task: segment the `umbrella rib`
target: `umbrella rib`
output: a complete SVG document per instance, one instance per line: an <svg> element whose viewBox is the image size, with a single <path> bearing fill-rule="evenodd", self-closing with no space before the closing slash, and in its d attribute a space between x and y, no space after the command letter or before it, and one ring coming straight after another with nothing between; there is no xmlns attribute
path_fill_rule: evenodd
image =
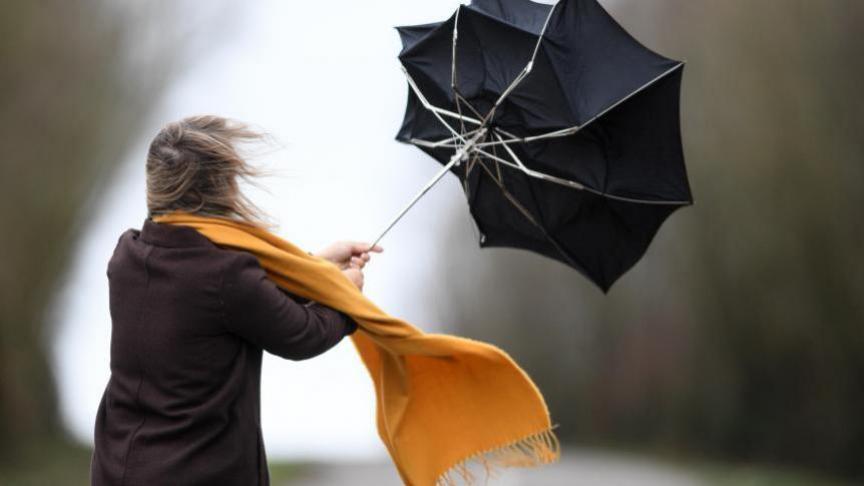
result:
<svg viewBox="0 0 864 486"><path fill-rule="evenodd" d="M454 166L458 165L470 152L471 145L487 134L484 127L470 139L466 141L465 146L461 147L439 171L401 211L397 215L372 243L368 248L373 248L418 201L422 197Z"/></svg>
<svg viewBox="0 0 864 486"><path fill-rule="evenodd" d="M558 3L552 5L548 13L540 32L531 57L526 65L523 69L510 84L501 94L495 103L483 119L481 126L485 126L493 117L497 109L503 102L533 70L533 66L550 20Z"/></svg>
<svg viewBox="0 0 864 486"><path fill-rule="evenodd" d="M691 204L691 201L667 201L643 199L616 195L600 191L575 181L554 176L533 170L525 166L518 157L506 143L502 146L517 163L504 163L513 168L523 171L526 175L580 190L585 190L599 196L630 203L661 205L682 205ZM474 149L488 156L492 157L492 155L481 149ZM498 160L504 162L499 158Z"/></svg>
<svg viewBox="0 0 864 486"><path fill-rule="evenodd" d="M675 66L666 71L635 90L603 110L581 125L576 125L536 135L524 137L518 136L499 127L494 129L510 138L506 140L489 141L477 144L477 147L482 147L515 143L527 143L552 138L559 138L573 135L582 130L613 109L619 106L673 72L681 67L686 63L680 62Z"/></svg>
<svg viewBox="0 0 864 486"><path fill-rule="evenodd" d="M500 163L496 160L495 159L496 174L497 172L498 179L502 181L503 184L503 176L501 170ZM498 155L497 151L497 147L493 146L492 147L492 153L496 156Z"/></svg>
<svg viewBox="0 0 864 486"><path fill-rule="evenodd" d="M449 116L464 121L480 125L480 128L484 128L492 118L498 107L532 70L539 48L552 15L557 4L552 6L546 18L542 29L539 35L529 62L504 91L493 106L482 120L476 120L462 114L459 102L459 97L456 91L456 50L458 35L458 19L461 8L457 10L452 41L451 54L451 85L456 99L457 113L432 105L422 93L412 76L408 72L404 65L400 66L408 81L409 85L418 97L425 108L429 110L456 136L456 131L442 119L442 115ZM466 143L465 138L460 136L460 142Z"/></svg>
<svg viewBox="0 0 864 486"><path fill-rule="evenodd" d="M461 11L461 5L456 11L454 22L453 33L452 37L451 60L451 88L455 91L457 83L456 66L456 51L458 35L458 31L459 15Z"/></svg>
<svg viewBox="0 0 864 486"><path fill-rule="evenodd" d="M431 104L422 93L413 78L404 66L404 65L399 64L412 90L418 97L424 107L435 114L463 120L476 125L481 125L481 121L470 117L464 116L459 114Z"/></svg>
<svg viewBox="0 0 864 486"><path fill-rule="evenodd" d="M456 91L454 86L453 90L456 103L457 111L460 116L459 123L460 132L462 135L462 140L466 139L467 132L464 120L461 117L463 113L462 112L461 104L458 97L455 96ZM465 146L464 144L461 146Z"/></svg>
<svg viewBox="0 0 864 486"><path fill-rule="evenodd" d="M456 66L457 58L457 51L458 29L461 7L456 10L453 28L451 55L451 92L454 98L458 115L459 115L459 126L463 141L465 140L466 128L461 105L457 90L457 70Z"/></svg>
<svg viewBox="0 0 864 486"><path fill-rule="evenodd" d="M486 115L479 121L462 114L460 99L464 99L458 91L456 85L456 49L457 45L459 12L461 8L457 10L452 38L451 55L451 87L456 103L457 113L432 105L425 97L404 65L400 65L411 88L419 98L424 107L431 111L436 117L462 144L454 144L453 148L465 147L467 143L465 136L464 121L479 124L478 130L485 128L496 112L497 108L533 69L533 64L539 51L541 43L556 5L553 5L550 9L536 43L529 62L499 97L496 102ZM456 118L460 121L461 135L443 119L442 115ZM468 101L464 100L466 104L475 114L480 115ZM420 145L428 146L418 139L411 139L413 143L421 142ZM498 135L499 143L505 142ZM522 165L522 170L530 170ZM490 142L479 142L488 144Z"/></svg>
<svg viewBox="0 0 864 486"><path fill-rule="evenodd" d="M436 142L433 142L422 139L413 138L409 139L409 143L417 146L429 148L450 148L457 149L462 146L456 143L452 142L452 136L451 139L444 140Z"/></svg>
<svg viewBox="0 0 864 486"><path fill-rule="evenodd" d="M494 176L486 165L481 160L480 164L489 177L493 180L502 192L507 200L533 225L540 231L547 240L565 259L571 265L577 268L582 268L564 248L557 241L543 226L539 224L529 210L522 205Z"/></svg>
<svg viewBox="0 0 864 486"><path fill-rule="evenodd" d="M484 118L471 104L461 93L457 88L455 92L457 99L461 100L470 110L475 116L479 118Z"/></svg>
<svg viewBox="0 0 864 486"><path fill-rule="evenodd" d="M408 140L409 143L420 146L431 148L458 148L462 146L457 143L459 138L467 138L479 131L479 129L474 129L460 133L458 137L454 136L436 141L432 141L418 138L412 138Z"/></svg>
<svg viewBox="0 0 864 486"><path fill-rule="evenodd" d="M679 62L679 63L641 86L635 90L609 106L582 124L528 137L519 137L513 134L500 129L496 129L511 138L510 140L500 143L526 143L551 138L556 138L568 136L575 134L582 130L609 112L648 88L678 69L684 66L685 62Z"/></svg>
<svg viewBox="0 0 864 486"><path fill-rule="evenodd" d="M490 178L492 179L506 197L514 206L521 213L534 225L543 231L543 229L536 220L529 210L522 205L507 189L500 180L498 180L482 160L478 163Z"/></svg>

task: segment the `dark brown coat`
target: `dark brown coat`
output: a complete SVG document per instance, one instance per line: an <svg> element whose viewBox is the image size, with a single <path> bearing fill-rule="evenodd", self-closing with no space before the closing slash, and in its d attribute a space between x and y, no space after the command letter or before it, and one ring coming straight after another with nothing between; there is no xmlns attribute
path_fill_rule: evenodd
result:
<svg viewBox="0 0 864 486"><path fill-rule="evenodd" d="M146 218L141 230L130 229L122 234L107 268L112 323L110 377L100 405L95 426L95 446L91 467L92 485L265 485L269 482L260 424L260 380L262 349L287 359L302 360L323 353L356 329L356 323L343 314L315 303L302 303L277 287L250 253L220 248L193 228L157 223Z"/></svg>

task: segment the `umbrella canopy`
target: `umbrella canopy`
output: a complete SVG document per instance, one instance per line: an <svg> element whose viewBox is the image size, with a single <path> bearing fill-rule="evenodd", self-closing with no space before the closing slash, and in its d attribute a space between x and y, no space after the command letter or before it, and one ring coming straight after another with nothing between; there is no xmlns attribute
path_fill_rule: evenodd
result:
<svg viewBox="0 0 864 486"><path fill-rule="evenodd" d="M656 54L636 41L594 0L563 0L553 6L525 0L474 0L443 22L397 28L404 45L399 57L410 87L404 121L396 139L419 147L444 165L439 177L449 171L459 177L480 236L480 247L513 247L534 251L574 267L605 291L641 258L664 220L679 207L692 203L680 138L679 101L683 63Z"/></svg>

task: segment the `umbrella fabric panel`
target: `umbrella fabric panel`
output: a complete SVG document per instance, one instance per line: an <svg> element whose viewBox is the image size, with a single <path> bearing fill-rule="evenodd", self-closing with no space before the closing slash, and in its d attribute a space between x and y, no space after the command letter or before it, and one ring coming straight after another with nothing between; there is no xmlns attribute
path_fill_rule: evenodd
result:
<svg viewBox="0 0 864 486"><path fill-rule="evenodd" d="M513 169L501 167L499 171L487 163L485 167L475 163L467 178L469 210L483 236L480 242L481 247L514 247L534 251L573 267L595 282L605 291L642 256L661 225L680 205L646 205L613 200L584 191L575 191L557 184L533 178ZM462 164L463 171L469 164Z"/></svg>
<svg viewBox="0 0 864 486"><path fill-rule="evenodd" d="M581 125L646 84L676 66L679 62L660 56L641 44L627 32L594 0L563 0L558 3L550 20L544 40L544 51L555 70L560 83L564 87L570 108L576 118L577 124Z"/></svg>
<svg viewBox="0 0 864 486"><path fill-rule="evenodd" d="M433 23L421 24L417 25L396 27L397 32L399 33L401 42L403 47L402 53L429 33L441 25L444 22L435 22Z"/></svg>
<svg viewBox="0 0 864 486"><path fill-rule="evenodd" d="M572 136L544 139L533 142L512 145L512 149L529 168L548 174L581 183L597 192L617 197L654 201L668 201L691 202L692 198L687 175L680 135L679 97L682 69L678 69L610 111L593 123ZM523 136L525 131L514 128L515 135Z"/></svg>
<svg viewBox="0 0 864 486"><path fill-rule="evenodd" d="M409 89L407 106L402 126L395 139L410 144L412 139L431 140L439 140L447 138L452 135L435 117L432 113L424 107L414 92ZM454 149L450 147L432 148L420 146L418 147L442 164L446 164L453 154ZM450 170L459 177L463 174L459 167L454 167Z"/></svg>
<svg viewBox="0 0 864 486"><path fill-rule="evenodd" d="M452 60L453 28L458 17L458 41L456 47L456 87L476 111L484 115L532 58L538 36L469 8L460 7L459 12L402 51L399 57L405 67L429 101L434 105L456 111L456 101L452 89ZM514 90L497 111L492 123L504 127L527 127L536 133L573 126L579 121L572 115L567 98L554 70L545 55L539 55L530 76Z"/></svg>
<svg viewBox="0 0 864 486"><path fill-rule="evenodd" d="M469 8L463 8L460 15L459 40L468 47L473 38L481 47L480 52L484 59L483 70L485 76L481 91L471 91L460 83L459 88L472 104L491 107L531 60L539 37ZM541 51L535 59L531 74L504 100L503 104L496 112L491 124L506 127L524 127L537 133L574 126L577 122L570 110L567 98L547 57ZM462 51L457 43L457 59ZM461 79L461 71L457 71L457 80ZM483 114L485 109L477 108Z"/></svg>
<svg viewBox="0 0 864 486"><path fill-rule="evenodd" d="M535 35L539 35L547 18L551 5L531 1L509 0L473 0L467 7L512 25Z"/></svg>
<svg viewBox="0 0 864 486"><path fill-rule="evenodd" d="M659 201L679 201L691 203L692 197L686 170L680 132L680 116L679 112L680 90L683 67L671 73L647 89L602 117L597 123L598 128L606 133L607 174L606 185L603 192L617 196Z"/></svg>
<svg viewBox="0 0 864 486"><path fill-rule="evenodd" d="M593 125L572 136L539 140L534 142L511 145L511 149L527 167L550 175L578 182L599 192L603 192L606 185L607 173L607 148L609 144L609 135L607 131L598 126ZM513 130L516 135L522 135L520 131Z"/></svg>
<svg viewBox="0 0 864 486"><path fill-rule="evenodd" d="M682 206L666 205L645 205L613 200L582 191L580 210L570 223L565 225L553 234L556 239L565 242L565 248L569 253L579 256L579 260L587 270L586 276L606 291L642 257L662 224L670 215Z"/></svg>
<svg viewBox="0 0 864 486"><path fill-rule="evenodd" d="M406 70L416 82L428 100L434 105L456 110L456 100L451 86L453 70L452 64L453 32L457 17L461 15L465 8L460 7L450 18L402 51L399 58ZM485 70L487 60L483 50L483 46L472 29L460 29L456 59L457 87L464 96L472 97L484 94L487 81L487 74ZM493 83L496 79L505 80L506 73L489 76ZM461 21L460 27L465 23Z"/></svg>
<svg viewBox="0 0 864 486"><path fill-rule="evenodd" d="M497 98L510 84L530 60L537 40L537 36L492 18L482 13L460 6L459 13L459 37L457 45L457 62L471 46L477 46L481 63L469 62L465 67L470 71L477 71L481 76L473 75L484 80L482 84L473 86L457 85L462 94L469 98L489 94ZM457 83L463 75L462 65L457 63Z"/></svg>
<svg viewBox="0 0 864 486"><path fill-rule="evenodd" d="M402 126L396 136L396 139L403 142L410 143L412 139L433 140L439 140L451 136L451 133L438 121L433 113L425 108L415 93L409 87L407 104Z"/></svg>

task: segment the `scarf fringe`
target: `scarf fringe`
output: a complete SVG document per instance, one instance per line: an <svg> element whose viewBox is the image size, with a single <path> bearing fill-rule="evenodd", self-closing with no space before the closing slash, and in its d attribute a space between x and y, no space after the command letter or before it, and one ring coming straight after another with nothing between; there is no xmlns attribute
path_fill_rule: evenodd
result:
<svg viewBox="0 0 864 486"><path fill-rule="evenodd" d="M479 466L484 473L485 481L496 476L500 469L512 467L536 467L555 462L560 458L560 443L553 431L554 427L525 437L505 445L472 455L456 464L442 474L436 481L436 486L456 486L460 484L469 485L477 484L477 477L471 466Z"/></svg>

